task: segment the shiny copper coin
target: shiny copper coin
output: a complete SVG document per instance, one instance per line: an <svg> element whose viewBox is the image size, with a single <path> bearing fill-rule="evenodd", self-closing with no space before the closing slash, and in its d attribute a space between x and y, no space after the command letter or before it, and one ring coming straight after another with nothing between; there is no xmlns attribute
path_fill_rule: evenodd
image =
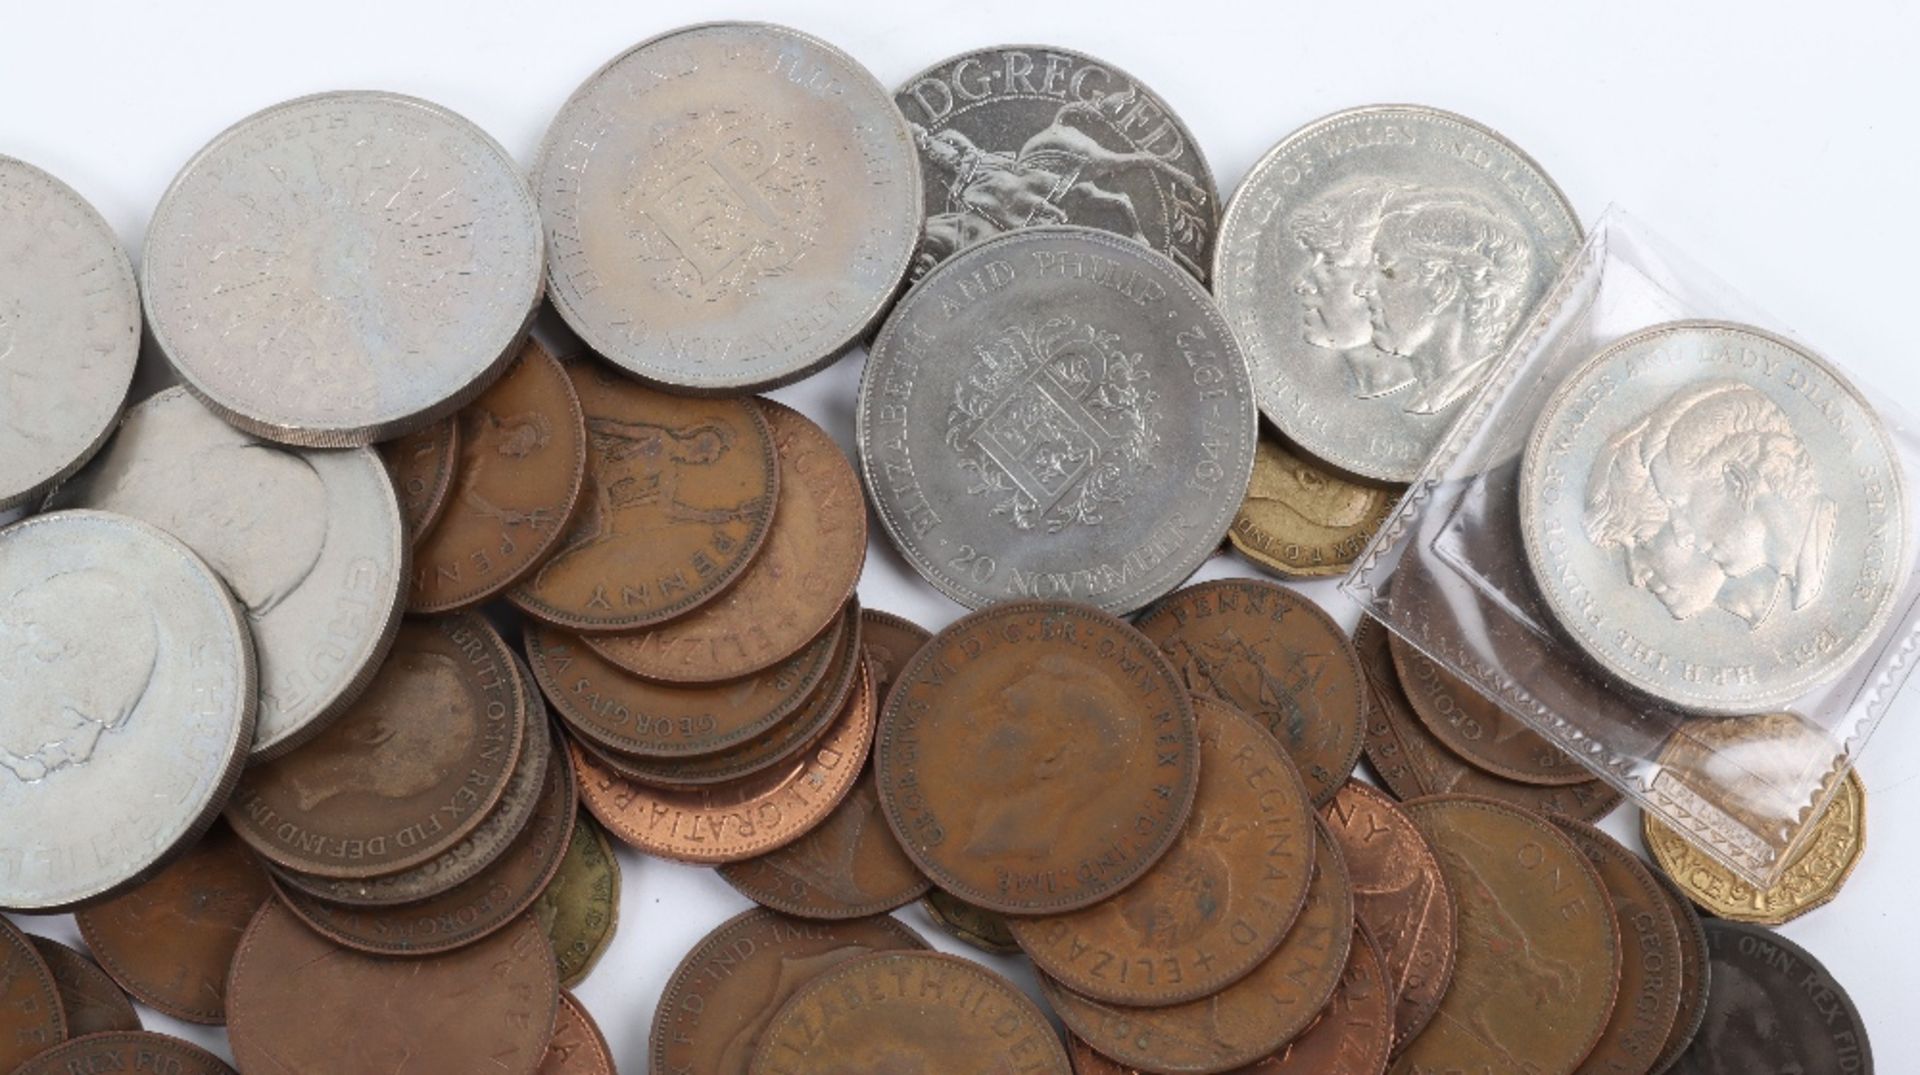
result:
<svg viewBox="0 0 1920 1075"><path fill-rule="evenodd" d="M1074 993L1117 1004L1159 1006L1183 1003L1215 993L1252 971L1278 947L1305 903L1314 868L1315 814L1298 772L1263 727L1226 704L1204 697L1195 697L1201 751L1200 782L1186 826L1169 851L1135 883L1092 907L1057 915L1009 919L1010 930L1040 970Z"/></svg>
<svg viewBox="0 0 1920 1075"><path fill-rule="evenodd" d="M780 481L771 431L759 408L748 399L675 397L645 387L584 356L566 365L585 419L589 448L583 501L554 554L530 577L509 591L509 598L527 614L556 626L579 631L632 631L688 613L726 590L756 557L771 528Z"/></svg>
<svg viewBox="0 0 1920 1075"><path fill-rule="evenodd" d="M339 946L306 927L277 900L264 906L242 940L231 974L229 1040L239 1068L250 1073L371 1072L394 1075L486 1072L490 1075L533 1075L544 1056L556 1022L559 993L551 952L537 923L526 915L480 942L438 957L402 960L372 956Z"/></svg>
<svg viewBox="0 0 1920 1075"><path fill-rule="evenodd" d="M135 998L165 1014L191 1022L216 1025L226 1022L226 977L242 935L260 907L273 897L267 873L227 824L221 823L159 874L133 890L77 912L76 920L86 945L108 973Z"/></svg>
<svg viewBox="0 0 1920 1075"><path fill-rule="evenodd" d="M1407 803L1404 808L1435 849L1459 906L1459 942L1453 980L1435 1020L1398 1055L1393 1070L1401 1075L1438 1071L1491 1071L1566 1075L1577 1070L1607 1026L1619 983L1621 960L1618 926L1600 876L1571 841L1544 818L1507 803L1457 796L1439 796Z"/></svg>
<svg viewBox="0 0 1920 1075"><path fill-rule="evenodd" d="M719 873L731 886L759 904L799 917L835 920L882 914L916 900L932 886L899 846L880 811L871 771L864 773L847 796L822 823L792 843L763 856L723 866Z"/></svg>
<svg viewBox="0 0 1920 1075"><path fill-rule="evenodd" d="M793 842L822 821L847 794L864 767L876 723L871 679L862 661L858 687L827 736L801 758L734 783L696 790L665 790L637 784L619 777L575 744L573 748L583 800L590 811L617 838L645 852L682 862L716 864L752 858Z"/></svg>
<svg viewBox="0 0 1920 1075"><path fill-rule="evenodd" d="M473 607L507 590L539 565L566 532L583 492L588 436L579 400L566 370L538 343L530 340L504 376L456 415L461 431L456 487L436 527L414 550L406 608L416 615Z"/></svg>
<svg viewBox="0 0 1920 1075"><path fill-rule="evenodd" d="M32 1057L66 1039L68 1026L53 973L26 937L4 918L0 918L0 1070L9 1072Z"/></svg>
<svg viewBox="0 0 1920 1075"><path fill-rule="evenodd" d="M616 1075L616 1067L610 1047L591 1015L571 993L562 992L560 1006L552 1039L535 1075Z"/></svg>
<svg viewBox="0 0 1920 1075"><path fill-rule="evenodd" d="M1666 1072L1687 1049L1702 1026L1708 1005L1710 992L1710 956L1706 934L1701 918L1685 895L1664 875L1656 873L1655 878L1660 884L1668 911L1676 926L1681 945L1681 956L1679 970L1681 1004L1674 1023L1651 1069L1655 1073Z"/></svg>
<svg viewBox="0 0 1920 1075"><path fill-rule="evenodd" d="M1339 846L1354 886L1357 918L1379 944L1385 960L1388 986L1395 997L1392 1043L1396 1051L1428 1025L1452 979L1456 942L1456 909L1453 895L1433 850L1414 823L1388 796L1358 781L1348 781L1321 810L1329 831Z"/></svg>
<svg viewBox="0 0 1920 1075"><path fill-rule="evenodd" d="M875 748L875 772L887 820L911 858L941 888L977 906L1010 914L1056 913L1089 906L1127 887L1165 854L1184 825L1198 782L1199 748L1191 699L1154 645L1123 621L1087 605L1017 600L972 613L938 634L912 658L892 691Z"/></svg>
<svg viewBox="0 0 1920 1075"><path fill-rule="evenodd" d="M1360 756L1367 713L1361 666L1343 629L1313 601L1272 582L1246 579L1223 579L1189 586L1162 599L1138 619L1138 628L1164 650L1190 691L1216 697L1263 723L1295 762L1316 804L1325 801L1348 778Z"/></svg>
<svg viewBox="0 0 1920 1075"><path fill-rule="evenodd" d="M1554 822L1596 869L1611 900L1621 940L1620 990L1605 1031L1578 1070L1585 1075L1648 1075L1676 1020L1682 1003L1680 969L1683 956L1679 932L1665 905L1666 895L1640 858L1603 832L1587 824L1556 817Z"/></svg>
<svg viewBox="0 0 1920 1075"><path fill-rule="evenodd" d="M44 937L27 935L30 942L47 965L53 977L67 1024L67 1035L71 1038L112 1031L141 1030L140 1020L126 994L99 966L79 951Z"/></svg>
<svg viewBox="0 0 1920 1075"><path fill-rule="evenodd" d="M967 903L934 887L921 902L920 907L932 924L950 936L981 951L1002 955L1019 955L1022 951L1009 926L1006 916Z"/></svg>
<svg viewBox="0 0 1920 1075"><path fill-rule="evenodd" d="M417 902L388 907L359 907L325 902L276 881L287 906L307 924L338 944L380 956L429 956L468 946L502 929L528 910L557 872L570 838L578 800L575 781L566 751L554 747L552 763L544 768L544 784L531 820L502 857L466 881L445 892ZM543 724L535 734L553 735Z"/></svg>
<svg viewBox="0 0 1920 1075"><path fill-rule="evenodd" d="M142 1031L135 1029L96 1033L77 1038L39 1055L26 1064L12 1071L11 1075L77 1075L108 1072L152 1073L156 1075L235 1075L234 1069L216 1056L190 1043L168 1035Z"/></svg>
<svg viewBox="0 0 1920 1075"><path fill-rule="evenodd" d="M1042 991L1069 1028L1099 1052L1123 1064L1169 1075L1202 1075L1230 1071L1270 1056L1307 1029L1327 1006L1347 967L1354 930L1353 901L1349 878L1332 837L1323 835L1315 843L1315 871L1306 906L1278 950L1248 975L1217 994L1180 1005L1154 1008L1119 1007L1079 997L1042 975Z"/></svg>
<svg viewBox="0 0 1920 1075"><path fill-rule="evenodd" d="M780 475L779 496L771 536L738 581L720 597L692 613L637 633L591 637L586 641L607 658L636 675L672 683L703 683L740 678L790 658L826 629L853 594L867 551L867 512L860 480L844 453L824 430L796 410L762 399L757 404L769 424L778 450Z"/></svg>
<svg viewBox="0 0 1920 1075"><path fill-rule="evenodd" d="M417 546L432 530L440 518L452 489L459 458L459 424L456 417L450 417L416 432L379 445L379 453L396 491L403 521L411 543Z"/></svg>
<svg viewBox="0 0 1920 1075"><path fill-rule="evenodd" d="M925 949L922 938L887 916L830 923L801 920L756 908L726 921L695 946L672 973L656 1009L650 1037L650 1069L658 1075L745 1075L764 1028L797 990L819 975L843 963L879 952Z"/></svg>
<svg viewBox="0 0 1920 1075"><path fill-rule="evenodd" d="M1501 800L1541 814L1566 816L1591 823L1611 812L1623 800L1619 792L1600 779L1561 786L1526 784L1500 777L1473 766L1443 746L1416 716L1401 687L1391 657L1386 628L1364 615L1354 637L1369 684L1371 703L1366 731L1366 754L1371 765L1394 795L1403 801L1435 794L1459 794Z"/></svg>
<svg viewBox="0 0 1920 1075"><path fill-rule="evenodd" d="M1293 450L1263 426L1256 447L1254 465L1245 499L1228 532L1228 540L1252 563L1283 578L1322 578L1345 574L1392 511L1406 487L1359 483Z"/></svg>
<svg viewBox="0 0 1920 1075"><path fill-rule="evenodd" d="M1564 785L1590 782L1594 775L1570 755L1404 639L1388 631L1389 648L1402 688L1412 708L1430 733L1453 752L1487 772L1526 784Z"/></svg>
<svg viewBox="0 0 1920 1075"><path fill-rule="evenodd" d="M571 989L585 979L611 942L618 924L622 879L621 866L603 829L585 812L577 809L572 833L558 871L535 903L535 911L552 944L562 985Z"/></svg>

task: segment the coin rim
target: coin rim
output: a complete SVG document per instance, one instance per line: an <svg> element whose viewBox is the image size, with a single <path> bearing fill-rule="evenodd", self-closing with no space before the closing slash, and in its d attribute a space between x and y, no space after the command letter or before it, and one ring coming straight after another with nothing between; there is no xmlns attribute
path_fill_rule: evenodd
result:
<svg viewBox="0 0 1920 1075"><path fill-rule="evenodd" d="M60 971L54 967L56 959L73 967L80 976L99 979L112 990L111 998L103 1007L112 1008L115 1016L131 1021L134 1026L110 1032L143 1029L129 994L97 960L73 946L46 936L20 931L46 964L59 994L64 1017L68 1024L66 1033L72 1035L72 1006L62 985Z"/></svg>
<svg viewBox="0 0 1920 1075"><path fill-rule="evenodd" d="M0 915L0 945L12 944L23 957L26 969L33 977L33 983L39 987L46 1011L51 1015L55 1044L50 1048L56 1048L70 1033L64 1004L50 966L30 939L30 935L16 926L5 915ZM34 1058L30 1054L22 1064L30 1064Z"/></svg>
<svg viewBox="0 0 1920 1075"><path fill-rule="evenodd" d="M1482 771L1521 784L1545 787L1566 787L1590 783L1599 777L1580 764L1576 756L1503 708L1467 678L1459 675L1403 634L1387 628L1388 649L1399 682L1410 708L1434 739L1459 758ZM1495 710L1497 718L1514 723L1525 735L1532 736L1567 759L1569 772L1552 774L1522 768L1495 757L1461 733L1444 716L1435 694L1470 692L1472 699ZM1440 687L1433 691L1408 689L1409 678L1417 683L1421 678L1408 667L1416 661L1425 661L1435 669Z"/></svg>
<svg viewBox="0 0 1920 1075"><path fill-rule="evenodd" d="M77 1070L70 1068L56 1068L52 1062L62 1059L56 1055L63 1051L79 1049L111 1039L134 1038L133 1046L165 1047L175 1051L176 1055L167 1059L186 1059L199 1064L202 1071L214 1075L233 1073L236 1069L208 1050L177 1036L143 1028L129 1031L106 1031L70 1038L31 1058L12 1075L59 1075L63 1071ZM168 1072L181 1070L169 1067Z"/></svg>

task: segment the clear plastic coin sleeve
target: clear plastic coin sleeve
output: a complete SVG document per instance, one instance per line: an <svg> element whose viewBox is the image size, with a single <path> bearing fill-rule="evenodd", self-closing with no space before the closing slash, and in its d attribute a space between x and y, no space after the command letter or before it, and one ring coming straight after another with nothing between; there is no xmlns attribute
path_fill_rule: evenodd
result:
<svg viewBox="0 0 1920 1075"><path fill-rule="evenodd" d="M1341 587L1369 614L1755 887L1771 887L1808 844L1815 821L1897 699L1920 650L1920 587L1912 564L1920 532L1920 423L1852 372L1849 358L1797 339L1618 208L1607 211L1545 299L1490 364L1487 379Z"/></svg>

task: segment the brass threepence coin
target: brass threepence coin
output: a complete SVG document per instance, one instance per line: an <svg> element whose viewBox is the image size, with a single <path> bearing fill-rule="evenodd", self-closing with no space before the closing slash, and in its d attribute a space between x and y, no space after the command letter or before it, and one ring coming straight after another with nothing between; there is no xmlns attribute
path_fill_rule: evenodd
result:
<svg viewBox="0 0 1920 1075"><path fill-rule="evenodd" d="M91 1034L77 1038L37 1056L29 1062L13 1070L11 1075L75 1075L79 1073L138 1072L156 1075L235 1075L234 1069L216 1056L186 1041L164 1034L141 1031L136 1028Z"/></svg>
<svg viewBox="0 0 1920 1075"><path fill-rule="evenodd" d="M642 386L584 355L566 364L588 429L589 451L583 501L558 548L544 565L508 593L511 600L531 617L580 632L632 630L679 616L714 598L744 571L770 530L780 478L770 428L752 400L675 397Z"/></svg>
<svg viewBox="0 0 1920 1075"><path fill-rule="evenodd" d="M693 948L673 972L656 1009L650 1037L650 1070L665 1075L746 1075L764 1029L793 994L812 979L843 963L879 952L926 949L925 942L908 928L886 916L831 923L800 920L756 908L724 922Z"/></svg>
<svg viewBox="0 0 1920 1075"><path fill-rule="evenodd" d="M1572 756L1398 635L1388 630L1389 649L1401 685L1412 708L1431 733L1450 750L1485 771L1526 784L1565 785L1592 781L1594 775Z"/></svg>
<svg viewBox="0 0 1920 1075"><path fill-rule="evenodd" d="M1797 1075L1873 1075L1874 1065L1868 1031L1846 990L1818 960L1786 938L1756 925L1709 919L1704 923L1710 954L1710 996L1705 1020L1689 1048L1668 1071L1672 1075L1746 1075L1763 1072Z"/></svg>
<svg viewBox="0 0 1920 1075"><path fill-rule="evenodd" d="M1283 578L1319 578L1344 575L1393 510L1405 487L1396 485L1361 484L1312 459L1295 453L1264 428L1257 443L1252 475L1246 497L1227 534L1234 547L1256 565Z"/></svg>
<svg viewBox="0 0 1920 1075"><path fill-rule="evenodd" d="M883 807L901 845L937 886L971 903L1004 913L1056 913L1089 906L1127 887L1164 855L1183 828L1198 783L1199 749L1191 698L1154 645L1125 622L1087 605L1017 600L971 614L941 632L914 656L895 684L875 746L875 769Z"/></svg>
<svg viewBox="0 0 1920 1075"><path fill-rule="evenodd" d="M431 531L442 515L452 489L460 453L458 415L448 417L405 436L378 445L379 454L396 491L403 521L411 544L416 547Z"/></svg>
<svg viewBox="0 0 1920 1075"><path fill-rule="evenodd" d="M588 435L581 406L567 370L538 343L530 340L503 377L455 416L460 425L458 474L450 505L426 539L416 543L407 603L411 614L439 613L477 605L509 589L540 564L568 529L584 486Z"/></svg>
<svg viewBox="0 0 1920 1075"><path fill-rule="evenodd" d="M950 936L981 951L1002 955L1019 955L1022 951L1009 926L1006 916L967 903L937 888L932 888L919 905L932 924Z"/></svg>
<svg viewBox="0 0 1920 1075"><path fill-rule="evenodd" d="M721 596L692 613L641 632L587 638L601 654L634 674L662 681L702 683L740 678L790 658L829 626L853 594L863 568L867 547L867 514L860 481L843 452L825 431L799 412L772 401L756 401L771 428L779 460L779 493L772 534L738 581Z"/></svg>
<svg viewBox="0 0 1920 1075"><path fill-rule="evenodd" d="M481 824L504 793L527 736L529 702L511 651L485 619L469 612L405 623L389 657L365 694L319 736L281 759L246 771L226 813L235 830L258 854L287 869L325 877L367 878L409 869L442 855Z"/></svg>
<svg viewBox="0 0 1920 1075"><path fill-rule="evenodd" d="M921 897L932 885L902 850L883 817L870 770L862 775L846 798L820 824L795 841L768 854L721 867L720 874L734 888L760 904L798 917L837 920L885 913Z"/></svg>
<svg viewBox="0 0 1920 1075"><path fill-rule="evenodd" d="M392 1075L433 1075L484 1071L501 1075L533 1075L544 1056L555 1026L559 992L551 952L539 927L529 915L476 944L440 956L403 960L371 956L339 946L304 926L278 902L265 905L243 938L231 974L229 1040L239 1068L252 1072L380 1072Z"/></svg>
<svg viewBox="0 0 1920 1075"><path fill-rule="evenodd" d="M1408 803L1403 807L1435 849L1459 905L1459 942L1453 979L1435 1019L1399 1055L1392 1070L1400 1075L1437 1071L1526 1071L1549 1075L1568 1075L1578 1069L1607 1026L1619 986L1621 958L1618 925L1600 876L1570 840L1544 818L1507 803L1457 796L1437 796Z"/></svg>
<svg viewBox="0 0 1920 1075"><path fill-rule="evenodd" d="M622 876L621 866L604 830L586 811L577 808L572 833L557 872L534 904L535 913L549 936L563 988L572 988L585 979L611 942L618 924Z"/></svg>
<svg viewBox="0 0 1920 1075"><path fill-rule="evenodd" d="M113 1031L136 1031L141 1029L140 1020L127 996L108 974L81 952L48 938L25 935L47 965L53 977L67 1025L66 1031L69 1038Z"/></svg>
<svg viewBox="0 0 1920 1075"><path fill-rule="evenodd" d="M1064 914L1009 919L1011 931L1039 969L1064 987L1088 998L1126 1005L1166 1006L1196 1000L1219 991L1252 971L1280 945L1305 902L1314 868L1315 814L1298 773L1263 727L1224 703L1198 696L1195 704L1201 748L1200 782L1185 828L1168 852L1132 885L1096 905Z"/></svg>
<svg viewBox="0 0 1920 1075"><path fill-rule="evenodd" d="M1262 722L1292 758L1316 803L1323 803L1348 778L1361 754L1367 710L1361 666L1343 629L1314 602L1272 582L1247 579L1222 579L1189 586L1166 597L1139 618L1138 628L1164 650L1191 692L1212 695Z"/></svg>
<svg viewBox="0 0 1920 1075"><path fill-rule="evenodd" d="M1596 869L1612 902L1621 940L1621 969L1618 995L1605 1032L1578 1070L1584 1075L1648 1075L1678 1016L1682 1001L1680 969L1683 956L1679 932L1665 906L1667 896L1641 859L1598 828L1563 818L1551 819Z"/></svg>
<svg viewBox="0 0 1920 1075"><path fill-rule="evenodd" d="M1170 1075L1202 1075L1230 1071L1270 1056L1303 1032L1325 1009L1345 971L1354 934L1353 900L1348 877L1332 837L1323 835L1315 843L1315 871L1306 906L1278 950L1251 973L1219 993L1177 1006L1150 1008L1121 1007L1081 998L1042 975L1041 988L1067 1026L1101 1053L1125 1065Z"/></svg>
<svg viewBox="0 0 1920 1075"><path fill-rule="evenodd" d="M616 1066L608 1043L589 1012L571 993L562 992L554 1033L535 1075L616 1075Z"/></svg>
<svg viewBox="0 0 1920 1075"><path fill-rule="evenodd" d="M225 1022L227 976L242 934L262 905L273 899L268 874L226 823L218 823L202 840L150 881L108 901L76 912L76 921L86 945L108 973L135 998L165 1014L191 1022L217 1025Z"/></svg>
<svg viewBox="0 0 1920 1075"><path fill-rule="evenodd" d="M10 1071L34 1056L67 1038L68 1025L53 972L31 943L6 919L0 916L0 1070Z"/></svg>
<svg viewBox="0 0 1920 1075"><path fill-rule="evenodd" d="M932 636L928 630L896 614L874 609L863 609L861 616L862 645L875 678L876 694L883 708L893 684L910 659Z"/></svg>
<svg viewBox="0 0 1920 1075"><path fill-rule="evenodd" d="M766 1026L748 1069L754 1075L804 1075L820 1071L897 1072L1017 1072L1035 1075L1072 1075L1068 1058L1044 1013L1012 983L977 963L937 952L888 952L847 962L819 975L795 992Z"/></svg>
<svg viewBox="0 0 1920 1075"><path fill-rule="evenodd" d="M1341 852L1353 885L1357 920L1379 945L1385 962L1388 989L1397 998L1392 1017L1392 1044L1396 1051L1418 1034L1433 1017L1452 979L1456 945L1456 908L1453 894L1433 850L1410 817L1386 795L1359 781L1348 781L1322 809L1322 815Z"/></svg>
<svg viewBox="0 0 1920 1075"><path fill-rule="evenodd" d="M1710 959L1707 939L1701 918L1692 904L1671 880L1663 874L1655 873L1655 879L1660 883L1667 907L1676 925L1681 944L1679 975L1681 988L1681 1006L1671 1030L1651 1070L1657 1073L1667 1071L1688 1047L1702 1026L1709 1001L1710 987Z"/></svg>

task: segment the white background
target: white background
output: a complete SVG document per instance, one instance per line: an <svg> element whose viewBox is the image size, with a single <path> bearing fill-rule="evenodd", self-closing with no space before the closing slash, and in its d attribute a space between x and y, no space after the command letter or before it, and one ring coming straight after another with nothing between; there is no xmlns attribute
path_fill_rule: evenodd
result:
<svg viewBox="0 0 1920 1075"><path fill-rule="evenodd" d="M1417 102L1460 111L1503 131L1544 165L1588 222L1617 201L1789 328L1920 411L1914 327L1920 125L1914 119L1920 16L1906 3L1414 3L1338 0L1317 5L980 0L964 5L928 2L530 2L523 0L100 3L0 0L0 151L49 169L93 200L137 256L149 212L176 169L206 141L239 117L288 97L340 88L387 89L426 97L466 114L529 164L549 119L581 80L626 46L680 24L722 17L783 21L845 47L890 87L952 53L1014 41L1060 44L1110 60L1149 84L1186 119L1226 194L1265 149L1295 127L1332 110L1372 102ZM1852 993L1868 1022L1880 1072L1920 1072L1920 949L1914 920L1920 865L1920 684L1884 723L1861 768L1871 795L1867 857L1839 900L1784 930L1822 959ZM644 1072L649 1021L668 973L700 935L747 904L712 873L627 854L621 928L610 953L579 992L605 1029L624 1071ZM861 597L937 628L960 611L913 576L877 538ZM821 421L850 450L859 355L779 395ZM224 1049L223 1036L142 1011L148 1024ZM25 920L27 928L73 942L70 918ZM1606 826L1636 847L1637 816L1621 809ZM1349 623L1355 614L1327 583L1309 589ZM1216 558L1201 576L1245 573L1238 561Z"/></svg>

